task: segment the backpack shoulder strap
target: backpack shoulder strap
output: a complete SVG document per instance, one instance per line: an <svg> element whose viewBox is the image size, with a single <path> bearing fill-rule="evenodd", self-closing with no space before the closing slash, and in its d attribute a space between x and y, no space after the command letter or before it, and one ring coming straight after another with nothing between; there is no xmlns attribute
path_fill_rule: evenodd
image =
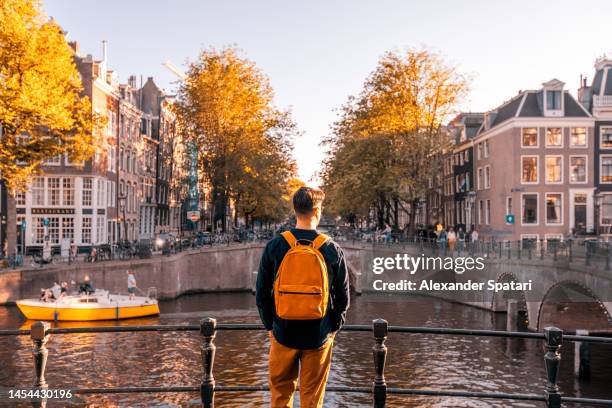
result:
<svg viewBox="0 0 612 408"><path fill-rule="evenodd" d="M322 233L318 235L313 242L313 247L318 250L321 246L325 244L331 238L327 235Z"/></svg>
<svg viewBox="0 0 612 408"><path fill-rule="evenodd" d="M281 233L281 234L287 242L291 248L297 245L297 240L293 234L289 231L285 231Z"/></svg>

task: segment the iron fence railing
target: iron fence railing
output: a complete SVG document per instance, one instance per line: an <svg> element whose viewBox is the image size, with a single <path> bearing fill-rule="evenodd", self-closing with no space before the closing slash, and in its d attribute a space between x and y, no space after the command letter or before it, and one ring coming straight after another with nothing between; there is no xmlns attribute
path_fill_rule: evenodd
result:
<svg viewBox="0 0 612 408"><path fill-rule="evenodd" d="M421 327L389 326L386 320L376 318L371 325L346 325L342 330L352 332L372 332L374 337L373 353L374 367L372 386L330 386L326 389L331 392L360 393L371 394L373 406L377 408L385 407L388 395L405 395L534 401L543 402L547 408L560 408L564 403L612 406L612 399L600 399L562 395L558 383L558 376L561 358L560 349L564 341L612 344L612 338L576 335L564 335L561 329L553 327L544 328L543 333ZM388 350L386 343L389 333L428 334L462 336L477 336L544 340L545 350L544 359L546 375L546 386L542 394L465 391L461 390L419 389L389 387L385 379L385 366ZM107 327L53 328L46 322L35 322L29 330L0 330L0 336L16 336L29 335L33 341L34 371L34 389L48 389L45 372L48 356L46 345L50 335L62 335L76 333L114 333L137 332L199 332L201 336L202 379L199 385L148 386L138 387L82 388L72 390L75 395L131 393L156 393L199 392L203 407L214 407L215 392L255 392L270 391L266 385L241 386L218 385L213 374L213 367L216 355L215 338L217 331L263 330L263 326L259 324L217 324L216 319L206 317L199 324L189 325L115 326Z"/></svg>

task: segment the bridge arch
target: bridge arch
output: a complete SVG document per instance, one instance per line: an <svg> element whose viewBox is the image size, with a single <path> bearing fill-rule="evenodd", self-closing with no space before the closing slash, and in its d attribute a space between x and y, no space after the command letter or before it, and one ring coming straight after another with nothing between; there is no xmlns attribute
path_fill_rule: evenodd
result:
<svg viewBox="0 0 612 408"><path fill-rule="evenodd" d="M529 315L524 291L500 291L493 294L491 301L491 309L495 312L507 312L507 300L516 300L518 303L518 310L527 314L527 319L529 319ZM516 275L510 272L504 272L499 275L496 280L496 283L508 283L513 282L520 283L521 281Z"/></svg>
<svg viewBox="0 0 612 408"><path fill-rule="evenodd" d="M612 325L612 318L603 301L588 287L583 283L575 280L567 279L555 283L549 287L540 302L537 318L537 330L541 331L545 326L555 326L567 331L575 331L576 329L599 330L607 325ZM586 320L584 316L590 316Z"/></svg>

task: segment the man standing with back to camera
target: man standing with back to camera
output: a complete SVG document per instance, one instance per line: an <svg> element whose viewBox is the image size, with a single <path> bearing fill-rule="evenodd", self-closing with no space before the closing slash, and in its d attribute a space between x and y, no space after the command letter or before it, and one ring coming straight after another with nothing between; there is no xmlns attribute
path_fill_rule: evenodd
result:
<svg viewBox="0 0 612 408"><path fill-rule="evenodd" d="M256 290L256 301L261 319L269 335L270 341L269 368L269 382L271 393L271 406L275 408L292 408L299 372L300 389L300 407L305 408L322 407L325 389L331 364L332 348L335 335L344 323L349 305L349 277L343 253L339 246L326 235L318 233L316 229L321 218L324 193L316 188L302 187L296 191L292 198L296 219L296 227L269 241L263 252L258 272Z"/></svg>

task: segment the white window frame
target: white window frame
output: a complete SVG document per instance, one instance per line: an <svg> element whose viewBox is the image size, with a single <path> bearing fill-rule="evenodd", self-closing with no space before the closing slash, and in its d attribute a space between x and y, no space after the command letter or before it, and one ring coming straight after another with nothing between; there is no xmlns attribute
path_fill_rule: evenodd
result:
<svg viewBox="0 0 612 408"><path fill-rule="evenodd" d="M602 154L600 155L599 166L599 180L600 184L612 184L612 181L604 181L602 180L603 172L602 173L603 165L603 160L604 158L608 158L612 159L612 154Z"/></svg>
<svg viewBox="0 0 612 408"><path fill-rule="evenodd" d="M569 155L568 168L568 182L571 184L588 184L589 176L589 157L586 153L581 155ZM585 160L585 181L572 181L571 178L571 166L572 168L571 162L574 157L584 158Z"/></svg>
<svg viewBox="0 0 612 408"><path fill-rule="evenodd" d="M612 125L604 125L599 127L599 145L600 149L612 149L612 146L608 147L606 147L602 146L602 136L604 132L604 129L610 129L610 130L612 134Z"/></svg>
<svg viewBox="0 0 612 408"><path fill-rule="evenodd" d="M491 187L491 167L490 165L486 165L483 169L484 183L483 182L484 189L490 189ZM489 176L487 178L487 171L488 169L488 174Z"/></svg>
<svg viewBox="0 0 612 408"><path fill-rule="evenodd" d="M564 178L564 156L562 155L545 155L544 160L545 158L545 162L544 175L545 175L544 180L546 185L554 185L563 184ZM547 159L550 158L561 158L560 169L560 181L548 181L547 176Z"/></svg>
<svg viewBox="0 0 612 408"><path fill-rule="evenodd" d="M489 156L489 141L490 140L486 139L482 142L483 144L483 152L484 158L488 158Z"/></svg>
<svg viewBox="0 0 612 408"><path fill-rule="evenodd" d="M559 126L549 126L545 128L544 136L545 140L545 147L549 149L560 149L564 148L564 129L566 128ZM559 145L549 145L548 142L547 133L549 129L560 129L561 133L561 144Z"/></svg>
<svg viewBox="0 0 612 408"><path fill-rule="evenodd" d="M540 180L539 178L540 172L539 155L521 155L520 158L520 176L521 184L528 185L534 185L539 184ZM536 158L536 181L534 182L528 181L524 181L523 178L523 160L526 158Z"/></svg>
<svg viewBox="0 0 612 408"><path fill-rule="evenodd" d="M606 195L612 196L612 193L603 193L602 195L602 199L601 201L602 205L600 206L598 218L599 218L599 224L602 226L608 226L612 225L612 223L604 223L603 220L604 220L603 213L603 196L608 196ZM587 195L587 199L588 201L588 197ZM588 211L588 206L587 209Z"/></svg>
<svg viewBox="0 0 612 408"><path fill-rule="evenodd" d="M539 147L540 132L540 128L538 127L522 127L521 130L520 134L520 138L521 148L528 149L538 149ZM523 144L524 138L523 140L523 135L524 129L532 129L535 128L536 130L536 145L534 146L527 146Z"/></svg>
<svg viewBox="0 0 612 408"><path fill-rule="evenodd" d="M490 225L491 213L491 201L490 199L486 199L485 202L485 223L486 225Z"/></svg>
<svg viewBox="0 0 612 408"><path fill-rule="evenodd" d="M563 226L564 224L564 193L562 192L546 192L544 193L545 197L544 205L545 209L545 225L548 226ZM548 222L547 213L547 199L549 195L554 195L560 195L561 204L560 221L559 223L552 222Z"/></svg>
<svg viewBox="0 0 612 408"><path fill-rule="evenodd" d="M483 225L483 209L484 211L483 204L483 200L482 199L478 201L478 206L477 210L478 214L478 224Z"/></svg>
<svg viewBox="0 0 612 408"><path fill-rule="evenodd" d="M539 212L540 206L540 202L539 198L540 194L539 192L522 192L521 194L520 207L520 220L521 226L530 227L535 227L539 226L541 217L540 216ZM537 199L536 210L536 214L537 222L535 223L523 223L524 205L523 195L535 195Z"/></svg>
<svg viewBox="0 0 612 408"><path fill-rule="evenodd" d="M533 240L535 239L538 243L540 239L540 235L538 234L530 233L532 234L526 233L528 234L520 234L520 240L522 241L526 239Z"/></svg>
<svg viewBox="0 0 612 408"><path fill-rule="evenodd" d="M589 128L585 126L573 126L569 128L569 144L570 148L584 149L589 147ZM585 145L574 145L572 142L572 133L573 129L577 129L578 128L584 128L585 130Z"/></svg>

